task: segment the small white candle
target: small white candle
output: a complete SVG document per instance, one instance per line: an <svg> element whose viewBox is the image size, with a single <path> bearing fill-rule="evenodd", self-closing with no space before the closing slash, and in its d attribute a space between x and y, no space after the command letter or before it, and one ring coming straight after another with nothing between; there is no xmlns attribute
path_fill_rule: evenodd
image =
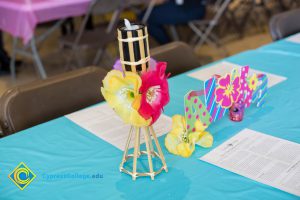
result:
<svg viewBox="0 0 300 200"><path fill-rule="evenodd" d="M131 24L128 19L124 19L125 29L126 30L128 31L135 30L139 29L139 26L137 25L131 25Z"/></svg>

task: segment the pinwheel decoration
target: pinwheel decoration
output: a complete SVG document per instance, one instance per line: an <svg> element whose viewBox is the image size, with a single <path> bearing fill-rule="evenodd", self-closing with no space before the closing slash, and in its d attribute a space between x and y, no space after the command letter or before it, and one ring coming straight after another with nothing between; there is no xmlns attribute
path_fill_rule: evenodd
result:
<svg viewBox="0 0 300 200"><path fill-rule="evenodd" d="M184 157L190 157L194 151L196 145L206 148L213 146L213 136L206 130L212 123L225 116L227 110L230 110L229 118L233 121L237 122L243 120L244 109L250 106L251 102L255 104L259 107L264 103L267 91L267 84L268 80L266 74L254 74L248 78L249 68L250 67L246 66L239 69L234 69L231 74L227 74L223 76L215 75L206 81L204 83L204 90L194 91L190 91L185 95L184 100L185 116L177 115L173 116L172 129L167 135L165 139L165 146L170 153ZM202 102L200 97L204 95L205 103Z"/></svg>

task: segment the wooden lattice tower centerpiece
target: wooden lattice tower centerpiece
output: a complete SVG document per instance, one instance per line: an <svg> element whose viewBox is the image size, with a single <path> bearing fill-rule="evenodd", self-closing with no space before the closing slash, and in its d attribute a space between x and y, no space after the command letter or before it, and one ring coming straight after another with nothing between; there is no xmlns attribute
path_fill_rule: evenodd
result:
<svg viewBox="0 0 300 200"><path fill-rule="evenodd" d="M125 173L131 175L133 180L141 176L150 176L153 181L156 175L160 173L164 170L167 172L167 167L163 153L154 129L152 125L141 127L131 125L124 151L122 160L120 166L120 171ZM122 67L124 73L130 71L139 74L139 75L148 70L150 65L150 57L147 26L140 24L131 24L125 20L125 26L118 28L118 36L120 56L120 60ZM138 162L141 156L147 156L148 162L148 170L142 171L138 166ZM155 157L160 161L161 167L157 168L157 170L154 169L152 157L153 159ZM145 148L143 151L141 148L141 141L142 136L145 141ZM125 168L124 165L132 161L132 169ZM133 153L129 155L129 150L131 142L133 142Z"/></svg>

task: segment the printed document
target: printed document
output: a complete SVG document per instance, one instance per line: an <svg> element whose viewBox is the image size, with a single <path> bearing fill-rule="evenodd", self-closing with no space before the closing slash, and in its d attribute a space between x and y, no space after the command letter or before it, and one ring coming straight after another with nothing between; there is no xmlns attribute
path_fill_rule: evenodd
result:
<svg viewBox="0 0 300 200"><path fill-rule="evenodd" d="M300 144L292 142L248 129L244 129L239 133L199 159L217 166L254 180L271 186L295 195L300 196Z"/></svg>
<svg viewBox="0 0 300 200"><path fill-rule="evenodd" d="M123 151L130 129L130 125L125 124L113 110L113 109L109 107L107 103L103 103L89 108L84 109L65 116L78 125L85 129L118 148ZM171 130L171 122L172 122L171 118L163 114L162 114L158 120L154 123L153 127L157 136L158 137L165 134ZM145 142L144 141L144 137L141 137L141 143ZM129 147L133 147L132 143Z"/></svg>

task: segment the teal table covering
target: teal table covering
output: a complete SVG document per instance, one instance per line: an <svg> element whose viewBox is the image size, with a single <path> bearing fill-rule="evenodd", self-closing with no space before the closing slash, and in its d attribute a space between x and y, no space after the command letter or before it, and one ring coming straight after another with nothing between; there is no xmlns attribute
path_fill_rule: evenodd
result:
<svg viewBox="0 0 300 200"><path fill-rule="evenodd" d="M263 46L257 49L260 50L265 51L272 52L289 55L300 56L300 43L296 43L288 40L288 38L286 39L281 40L277 42L276 42L266 45Z"/></svg>
<svg viewBox="0 0 300 200"><path fill-rule="evenodd" d="M182 158L168 153L164 146L165 135L158 138L163 149L170 172L159 174L153 182L148 178L139 178L133 182L130 176L119 172L118 168L122 157L122 151L85 130L66 118L62 117L20 132L11 136L0 139L0 200L59 200L70 199L74 200L117 199L195 199L216 200L221 199L240 200L255 199L272 200L276 199L285 200L299 199L299 197L260 183L207 163L198 159L243 129L247 128L295 142L300 144L300 55L300 46L293 46L285 41L280 41L255 50L247 51L223 60L242 65L248 65L252 68L286 77L286 80L270 88L266 103L263 108L257 108L253 106L246 110L244 121L237 123L231 122L226 116L209 127L209 131L214 135L215 142L212 148L208 149L197 147L193 155L189 158ZM183 95L191 89L202 89L203 82L190 77L186 73L169 79L171 100L165 110L165 115L183 114ZM24 190L20 190L8 177L10 173L20 162L24 162L37 176ZM52 178L57 174L68 175L64 177Z"/></svg>

